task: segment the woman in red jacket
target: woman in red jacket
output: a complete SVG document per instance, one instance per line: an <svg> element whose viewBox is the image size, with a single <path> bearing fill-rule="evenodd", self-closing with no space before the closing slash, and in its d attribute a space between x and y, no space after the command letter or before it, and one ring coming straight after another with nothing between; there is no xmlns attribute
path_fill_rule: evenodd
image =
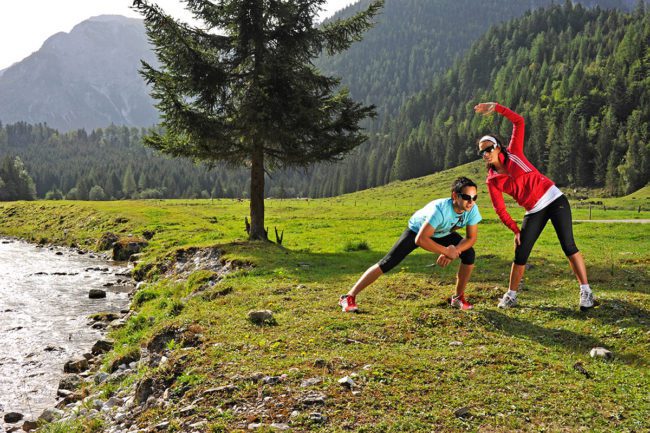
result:
<svg viewBox="0 0 650 433"><path fill-rule="evenodd" d="M491 135L484 136L478 140L479 152L488 167L487 185L494 209L501 220L514 233L515 255L510 274L508 291L497 305L501 308L508 308L517 305L517 290L525 270L525 266L533 246L548 221L552 222L561 245L580 284L580 309L584 311L594 306L593 294L589 285L584 260L574 242L570 204L567 199L551 180L542 174L528 161L523 152L524 138L524 118L506 107L494 102L478 103L474 108L475 112L486 115L495 112L501 114L514 124L509 146L505 149L497 136ZM520 229L507 211L503 198L502 193L512 196L518 204L527 210Z"/></svg>

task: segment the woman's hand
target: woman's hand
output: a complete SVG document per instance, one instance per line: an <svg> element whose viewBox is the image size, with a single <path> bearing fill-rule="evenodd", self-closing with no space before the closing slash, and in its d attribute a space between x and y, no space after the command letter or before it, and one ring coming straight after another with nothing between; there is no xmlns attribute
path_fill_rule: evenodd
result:
<svg viewBox="0 0 650 433"><path fill-rule="evenodd" d="M487 102L483 103L480 103L476 105L475 105L474 109L477 114L487 115L495 111L496 103L494 102Z"/></svg>
<svg viewBox="0 0 650 433"><path fill-rule="evenodd" d="M519 232L515 234L514 239L514 243L515 249L519 246L521 245L520 234Z"/></svg>
<svg viewBox="0 0 650 433"><path fill-rule="evenodd" d="M453 261L447 257L443 254L440 254L436 262L440 267L445 267L451 263Z"/></svg>

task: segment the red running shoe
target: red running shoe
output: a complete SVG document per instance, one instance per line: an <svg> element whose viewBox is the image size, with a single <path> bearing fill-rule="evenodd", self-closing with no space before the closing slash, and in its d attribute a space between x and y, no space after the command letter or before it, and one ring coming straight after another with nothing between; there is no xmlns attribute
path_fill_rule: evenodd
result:
<svg viewBox="0 0 650 433"><path fill-rule="evenodd" d="M451 306L463 310L468 310L473 308L473 305L466 301L463 295L459 296L452 296L450 303Z"/></svg>
<svg viewBox="0 0 650 433"><path fill-rule="evenodd" d="M338 304L342 307L342 311L345 312L357 312L358 308L356 304L355 296L347 295L341 295Z"/></svg>

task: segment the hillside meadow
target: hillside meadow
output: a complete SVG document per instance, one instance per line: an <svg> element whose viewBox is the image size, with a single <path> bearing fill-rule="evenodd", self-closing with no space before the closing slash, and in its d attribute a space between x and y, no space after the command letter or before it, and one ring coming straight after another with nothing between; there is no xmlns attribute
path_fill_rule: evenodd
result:
<svg viewBox="0 0 650 433"><path fill-rule="evenodd" d="M551 227L547 227L533 250L518 309L500 310L495 306L505 289L513 253L512 234L496 219L486 192L483 167L477 162L438 174L334 198L313 200L266 200L266 219L272 241L275 227L284 233L283 244L245 242L244 218L249 213L247 200L168 200L101 202L40 201L0 203L0 233L36 242L74 245L91 250L105 231L140 238L145 231L155 232L137 267L147 280L134 297L132 316L124 327L112 332L117 348L106 356L104 368L136 351L166 330L185 328L200 336L200 343L188 348L172 340L165 348L170 363L154 368L143 365L122 383L98 386L104 398L120 395L146 377L164 381L169 390L170 407L148 409L137 416L140 427L169 421L168 431L181 431L189 421L206 420L205 432L246 431L250 423L263 424L258 431L270 431L271 422L289 423L293 431L428 432L432 431L525 432L647 432L650 409L650 343L649 224L575 222L575 237L588 265L590 281L600 305L585 314L578 311L578 287ZM466 295L476 308L466 313L449 308L447 298L452 294L457 263L441 270L430 253L417 251L359 296L360 314L342 314L336 301L369 266L380 259L405 228L409 215L432 199L448 196L451 181L461 173L479 183L479 206L485 220L479 226L476 267ZM575 220L600 219L650 219L650 187L628 196L620 198L598 198L598 191L565 190L572 200ZM235 270L217 280L210 271L198 271L184 280L166 276L161 266L191 247L216 247ZM64 426L50 425L46 431L102 431L103 421L87 420ZM273 310L276 324L256 326L246 318L249 310ZM282 377L278 384L237 380L257 373ZM591 359L589 350L602 346L614 352L614 360ZM312 391L323 395L323 405L309 406L303 399ZM204 394L209 389L234 384L230 394ZM337 380L349 376L355 383L351 390L340 385ZM523 212L512 204L510 211L519 222ZM309 378L321 378L319 383L301 386ZM180 410L195 401L192 414Z"/></svg>

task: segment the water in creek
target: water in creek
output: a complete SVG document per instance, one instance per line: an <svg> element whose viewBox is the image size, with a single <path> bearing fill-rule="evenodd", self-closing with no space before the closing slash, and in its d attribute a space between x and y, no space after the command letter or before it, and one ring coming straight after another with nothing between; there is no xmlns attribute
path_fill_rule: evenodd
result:
<svg viewBox="0 0 650 433"><path fill-rule="evenodd" d="M63 364L72 357L89 352L94 342L102 336L101 332L88 326L88 314L104 311L118 312L128 306L128 295L114 287L104 287L129 278L122 275L126 268L87 254L82 255L71 249L40 248L27 243L13 240L0 239L0 413L13 411L25 414L26 418L39 416L43 409L54 406L59 381L63 375ZM107 291L106 299L89 299L88 293L91 288L101 288Z"/></svg>

